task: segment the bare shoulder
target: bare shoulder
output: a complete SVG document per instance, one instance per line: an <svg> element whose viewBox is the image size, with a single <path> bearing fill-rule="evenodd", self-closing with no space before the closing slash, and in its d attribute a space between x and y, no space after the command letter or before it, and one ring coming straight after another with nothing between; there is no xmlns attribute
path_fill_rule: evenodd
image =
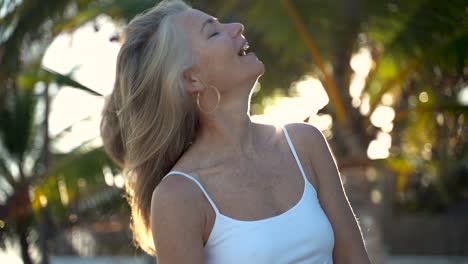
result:
<svg viewBox="0 0 468 264"><path fill-rule="evenodd" d="M158 259L158 263L203 263L204 259L203 244L203 233L205 222L205 215L202 203L202 194L193 181L181 175L171 175L162 180L153 192L151 202L151 212L150 217L151 229Z"/></svg>
<svg viewBox="0 0 468 264"><path fill-rule="evenodd" d="M321 130L312 124L306 123L296 122L298 123L289 123L285 125L290 136L294 141L294 145L302 150L306 154L307 158L313 162L314 159L316 159L317 154L319 155L324 152L331 152L326 138Z"/></svg>
<svg viewBox="0 0 468 264"><path fill-rule="evenodd" d="M152 199L152 205L157 206L169 206L175 204L179 204L185 206L189 203L193 206L194 205L199 205L196 207L201 207L200 201L202 201L201 193L195 182L185 176L176 174L172 174L172 175L165 177L158 185L153 192Z"/></svg>
<svg viewBox="0 0 468 264"><path fill-rule="evenodd" d="M297 123L289 123L284 126L287 128L288 132L291 131L298 139L296 140L301 140L301 142L306 143L311 141L322 140L323 140L324 136L322 132L322 131L312 124L300 122L295 122Z"/></svg>
<svg viewBox="0 0 468 264"><path fill-rule="evenodd" d="M315 126L311 124L307 123L288 123L286 126L288 130L296 139L295 145L303 149L307 156L311 161L314 166L315 171L319 167L323 167L324 164L332 162L335 168L336 166L336 161L331 148L326 138L321 130ZM328 162L323 163L324 159Z"/></svg>

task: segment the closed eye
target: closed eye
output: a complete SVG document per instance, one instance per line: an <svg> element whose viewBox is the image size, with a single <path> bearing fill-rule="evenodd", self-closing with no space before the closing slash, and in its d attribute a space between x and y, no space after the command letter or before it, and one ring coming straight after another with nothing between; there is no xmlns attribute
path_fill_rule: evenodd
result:
<svg viewBox="0 0 468 264"><path fill-rule="evenodd" d="M218 32L213 33L211 36L210 34L210 38L220 33Z"/></svg>

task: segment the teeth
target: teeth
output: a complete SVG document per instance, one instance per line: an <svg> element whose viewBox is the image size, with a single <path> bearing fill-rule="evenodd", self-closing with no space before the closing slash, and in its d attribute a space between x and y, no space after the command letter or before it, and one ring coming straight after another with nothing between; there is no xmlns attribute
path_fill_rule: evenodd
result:
<svg viewBox="0 0 468 264"><path fill-rule="evenodd" d="M248 43L246 41L243 46L242 45L241 49L238 54L241 56L245 56L246 54L246 50L250 47Z"/></svg>

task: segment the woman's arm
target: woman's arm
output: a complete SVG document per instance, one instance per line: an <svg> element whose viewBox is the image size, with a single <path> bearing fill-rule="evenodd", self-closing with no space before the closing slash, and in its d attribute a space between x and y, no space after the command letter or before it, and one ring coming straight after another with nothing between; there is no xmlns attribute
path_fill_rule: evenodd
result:
<svg viewBox="0 0 468 264"><path fill-rule="evenodd" d="M318 195L321 206L329 219L333 227L335 238L335 244L333 252L334 264L357 264L370 263L361 232L344 190L335 159L326 139L321 131L314 126L306 123L302 123L298 125L301 135L301 139L306 141L304 143L309 149L307 152L317 178Z"/></svg>
<svg viewBox="0 0 468 264"><path fill-rule="evenodd" d="M205 223L205 217L201 204L203 195L191 181L187 179L173 175L162 181L153 193L151 208L151 228L156 251L158 264L204 264L203 232Z"/></svg>

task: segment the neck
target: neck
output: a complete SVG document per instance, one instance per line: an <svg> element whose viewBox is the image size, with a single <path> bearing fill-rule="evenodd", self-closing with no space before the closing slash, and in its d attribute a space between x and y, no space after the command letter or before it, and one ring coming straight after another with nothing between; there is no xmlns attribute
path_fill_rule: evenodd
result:
<svg viewBox="0 0 468 264"><path fill-rule="evenodd" d="M218 155L227 156L242 154L253 151L256 138L253 124L248 113L248 101L244 101L228 102L218 106L217 110L210 114L206 114L202 113L200 123L201 124L199 134L196 141L201 142L211 150Z"/></svg>

